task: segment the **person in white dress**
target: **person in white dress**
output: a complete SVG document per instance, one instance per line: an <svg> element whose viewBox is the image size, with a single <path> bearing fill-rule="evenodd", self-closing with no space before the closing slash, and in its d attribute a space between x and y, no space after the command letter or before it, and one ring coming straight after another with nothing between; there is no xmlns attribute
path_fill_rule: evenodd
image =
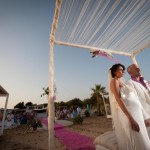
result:
<svg viewBox="0 0 150 150"><path fill-rule="evenodd" d="M123 76L125 71L125 67L121 64L115 64L110 68L109 73L109 95L111 107L112 117L114 130L116 135L118 147L119 150L150 150L150 140L147 132L145 123L144 122L144 116L146 112L145 111L142 106L140 102L135 99L137 99L137 95L135 95L133 88L130 87L121 81L121 79Z"/></svg>

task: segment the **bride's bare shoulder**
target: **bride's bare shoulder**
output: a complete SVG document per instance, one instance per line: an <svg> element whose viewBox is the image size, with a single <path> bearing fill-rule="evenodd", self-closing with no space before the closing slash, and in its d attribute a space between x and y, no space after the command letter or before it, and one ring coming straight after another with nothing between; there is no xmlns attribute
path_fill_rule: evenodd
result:
<svg viewBox="0 0 150 150"><path fill-rule="evenodd" d="M111 87L116 86L118 86L119 83L117 79L113 78L110 83L110 85Z"/></svg>
<svg viewBox="0 0 150 150"><path fill-rule="evenodd" d="M110 83L110 88L112 92L113 92L117 90L118 92L119 86L119 81L117 79L113 78Z"/></svg>
<svg viewBox="0 0 150 150"><path fill-rule="evenodd" d="M113 77L110 83L112 84L115 83L119 82L118 81L118 80L114 78Z"/></svg>

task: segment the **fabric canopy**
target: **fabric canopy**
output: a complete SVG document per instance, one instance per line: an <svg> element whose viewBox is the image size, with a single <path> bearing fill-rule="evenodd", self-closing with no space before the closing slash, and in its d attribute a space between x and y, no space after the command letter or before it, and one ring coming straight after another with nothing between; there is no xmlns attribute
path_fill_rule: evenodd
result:
<svg viewBox="0 0 150 150"><path fill-rule="evenodd" d="M60 44L85 48L95 50L101 50L113 53L125 55L130 56L134 54L135 55L144 49L150 46L150 1L148 0L114 0L69 0L71 1L63 0L58 0L56 4L56 8L54 20L53 25L56 27L52 29L51 34L51 39L53 39L56 44Z"/></svg>

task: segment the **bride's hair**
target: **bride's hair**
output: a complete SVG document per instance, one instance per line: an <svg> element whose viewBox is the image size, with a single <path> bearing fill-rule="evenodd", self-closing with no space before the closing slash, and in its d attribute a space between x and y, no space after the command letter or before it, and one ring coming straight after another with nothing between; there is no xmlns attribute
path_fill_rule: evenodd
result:
<svg viewBox="0 0 150 150"><path fill-rule="evenodd" d="M124 69L122 70L125 70L125 66L119 63L118 64L114 64L110 69L111 73L111 75L114 79L115 76L115 73L120 66Z"/></svg>

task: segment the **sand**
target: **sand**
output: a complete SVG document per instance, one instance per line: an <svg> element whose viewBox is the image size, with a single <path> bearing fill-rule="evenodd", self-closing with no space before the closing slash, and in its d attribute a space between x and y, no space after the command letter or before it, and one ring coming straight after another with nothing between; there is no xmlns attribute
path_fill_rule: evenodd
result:
<svg viewBox="0 0 150 150"><path fill-rule="evenodd" d="M48 150L48 131L34 131L34 132L31 130L26 131L27 127L25 125L10 129L6 129L5 128L4 133L1 137L0 135L0 150ZM67 127L70 131L71 130L81 133L80 134L86 135L92 138L93 140L98 136L103 133L107 131L111 131L112 129L112 123L111 119L107 119L106 116L89 116L91 117L84 118L83 124L81 125L74 125ZM65 145L62 144L59 140L60 139L55 138L55 149L58 150L65 150Z"/></svg>

